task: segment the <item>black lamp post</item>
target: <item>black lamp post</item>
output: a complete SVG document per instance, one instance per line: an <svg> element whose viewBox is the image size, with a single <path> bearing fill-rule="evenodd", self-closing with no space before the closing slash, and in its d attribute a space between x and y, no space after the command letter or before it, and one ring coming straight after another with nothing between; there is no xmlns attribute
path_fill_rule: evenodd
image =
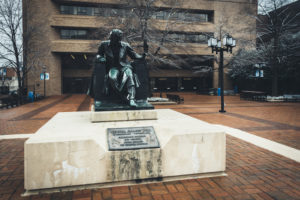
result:
<svg viewBox="0 0 300 200"><path fill-rule="evenodd" d="M44 75L44 97L46 97L46 66L43 66L42 69L42 71Z"/></svg>
<svg viewBox="0 0 300 200"><path fill-rule="evenodd" d="M224 89L223 70L223 62L224 58L223 57L223 53L224 51L232 53L232 48L236 46L236 40L234 39L229 35L224 35L226 36L222 39L223 41L222 43L220 38L220 40L219 40L215 38L210 38L208 41L208 46L212 48L212 53L216 52L217 55L219 51L220 52L219 71L219 81L221 89L221 110L218 111L223 113L227 111L224 110Z"/></svg>

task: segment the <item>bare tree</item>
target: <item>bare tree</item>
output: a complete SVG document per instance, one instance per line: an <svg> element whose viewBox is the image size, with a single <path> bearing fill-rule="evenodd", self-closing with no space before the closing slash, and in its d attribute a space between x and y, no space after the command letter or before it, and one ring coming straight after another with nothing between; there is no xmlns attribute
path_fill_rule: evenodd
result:
<svg viewBox="0 0 300 200"><path fill-rule="evenodd" d="M18 79L18 84L20 92L23 88L24 84L23 74L25 73L23 69L22 62L23 61L22 56L23 52L22 35L22 0L2 0L0 3L0 33L1 37L0 46L1 47L0 52L0 59L4 61L5 65L12 67L15 71L17 75Z"/></svg>
<svg viewBox="0 0 300 200"><path fill-rule="evenodd" d="M272 96L278 96L278 84L279 78L285 75L289 71L299 65L299 51L300 39L299 28L300 14L299 7L300 1L287 5L285 0L260 0L258 4L261 15L257 16L257 48L253 50L242 50L231 60L230 65L231 67L230 72L232 77L249 77L253 71L253 64L265 63L267 72L272 82Z"/></svg>
<svg viewBox="0 0 300 200"><path fill-rule="evenodd" d="M262 20L258 18L261 24L259 28L259 37L261 48L269 50L269 58L268 63L271 69L272 75L272 95L277 97L278 93L278 85L279 71L285 67L287 57L291 55L287 55L286 52L293 53L287 49L296 47L288 46L287 35L293 34L293 29L300 26L297 23L297 19L299 20L300 11L296 9L296 12L293 8L293 6L289 5L284 6L286 1L282 0L269 0L264 4L260 3L259 5L265 17L266 18ZM289 38L293 40L293 37ZM272 48L268 48L269 45ZM298 4L300 3L298 0Z"/></svg>
<svg viewBox="0 0 300 200"><path fill-rule="evenodd" d="M36 36L43 33L41 29L40 23L44 23L42 21L36 22L34 26L26 23L23 31L23 17L25 18L30 13L22 13L22 5L26 12L27 10L27 1L23 1L24 5L22 4L22 0L0 0L0 34L1 38L0 43L0 60L7 66L14 69L16 73L18 81L18 94L21 101L25 86L25 79L26 75L30 72L34 73L36 67L42 64L40 60L46 51L43 49L38 40L34 40ZM23 59L23 54L25 54L27 58Z"/></svg>
<svg viewBox="0 0 300 200"><path fill-rule="evenodd" d="M185 11L179 9L183 1L175 0L125 0L121 9L112 10L111 12L115 12L115 17L110 20L106 25L107 28L119 27L124 33L125 40L132 44L141 51L147 52L150 65L148 66L162 66L181 69L181 66L190 66L188 63L189 59L184 59L174 53L175 47L179 45L183 48L179 49L184 52L183 54L189 55L188 54L185 48L185 43L174 36L172 29L175 25L179 29L181 27L185 27L189 24L193 24L195 22L183 21L178 15L182 16L186 15ZM104 31L109 32L101 27L96 34L103 35ZM163 21L157 22L157 15L163 15ZM103 9L103 12L109 12L106 10L100 4L100 9ZM205 57L197 58L202 61L208 59ZM196 69L196 71L200 71L200 69ZM206 33L201 33L206 36Z"/></svg>

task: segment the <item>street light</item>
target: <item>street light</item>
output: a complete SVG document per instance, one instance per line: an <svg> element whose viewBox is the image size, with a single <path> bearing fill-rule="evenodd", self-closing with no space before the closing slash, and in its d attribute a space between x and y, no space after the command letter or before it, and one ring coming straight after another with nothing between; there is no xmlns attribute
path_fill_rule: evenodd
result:
<svg viewBox="0 0 300 200"><path fill-rule="evenodd" d="M42 72L44 75L44 97L46 97L46 66L43 66L42 68Z"/></svg>
<svg viewBox="0 0 300 200"><path fill-rule="evenodd" d="M236 46L236 40L229 35L228 34L224 36L221 43L221 39L211 38L208 41L208 46L212 48L212 53L216 52L217 55L219 51L220 53L219 72L219 81L221 89L221 110L218 111L223 113L227 111L224 110L224 89L223 70L223 62L224 58L223 57L223 53L224 51L232 53L232 48Z"/></svg>

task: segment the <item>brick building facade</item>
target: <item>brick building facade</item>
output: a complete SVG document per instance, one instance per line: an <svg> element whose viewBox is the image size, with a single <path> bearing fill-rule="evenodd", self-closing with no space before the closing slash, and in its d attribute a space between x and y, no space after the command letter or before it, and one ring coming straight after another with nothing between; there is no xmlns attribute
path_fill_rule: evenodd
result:
<svg viewBox="0 0 300 200"><path fill-rule="evenodd" d="M257 0L180 0L178 4L170 8L169 4L161 3L165 1L157 1L154 5L155 11L149 20L152 31L158 34L164 32L166 23L170 23L168 38L170 42L165 42L159 53L162 58L167 57L185 61L179 67L157 66L153 63L149 64L150 81L152 90L187 91L195 90L200 91L218 87L218 65L214 58L216 57L207 46L207 38L213 35L217 38L221 30L230 34L237 39L237 48L244 48L241 41L255 41L256 35L256 22L254 17L257 12ZM39 34L33 40L39 43L43 53L34 71L28 74L26 83L29 91L34 89L39 93L43 93L43 86L44 82L39 80L42 67L46 67L46 70L49 74L49 78L46 82L47 95L59 95L65 93L84 93L87 89L92 71L92 64L97 48L97 44L106 39L108 34L112 27L110 22L127 17L132 10L124 5L124 1L116 0L23 0L23 12L24 18L23 23L24 31L37 25L44 30ZM143 44L138 40L131 44L138 52L143 53L138 47ZM229 79L225 77L225 89L231 89L232 85ZM176 11L171 18L166 17L174 8ZM153 50L155 45L150 43L150 54ZM25 41L28 49L32 41ZM24 61L31 56L26 55L26 50L24 56ZM202 68L213 69L206 71L196 69ZM122 29L122 23L118 28Z"/></svg>

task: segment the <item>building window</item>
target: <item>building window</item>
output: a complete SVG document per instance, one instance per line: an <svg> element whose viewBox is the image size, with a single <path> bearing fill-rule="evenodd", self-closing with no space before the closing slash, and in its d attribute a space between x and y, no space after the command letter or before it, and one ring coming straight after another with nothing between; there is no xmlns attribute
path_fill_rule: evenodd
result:
<svg viewBox="0 0 300 200"><path fill-rule="evenodd" d="M102 39L107 37L107 33L110 31L106 29L60 29L60 38L63 39L75 39L97 40Z"/></svg>
<svg viewBox="0 0 300 200"><path fill-rule="evenodd" d="M62 5L61 7L60 5L60 10L61 14L74 14L74 7L72 6L66 6Z"/></svg>
<svg viewBox="0 0 300 200"><path fill-rule="evenodd" d="M61 14L84 15L92 16L115 17L131 17L132 12L128 9L120 8L98 7L76 6L70 6L62 5L61 4L60 9ZM152 17L152 18L156 19L165 20L171 19L172 20L187 21L192 22L212 22L213 20L213 11L199 11L181 10L171 13L171 11L167 10L159 10L155 12L154 13Z"/></svg>
<svg viewBox="0 0 300 200"><path fill-rule="evenodd" d="M87 15L88 14L87 9L87 7L77 7L77 14L80 15Z"/></svg>
<svg viewBox="0 0 300 200"><path fill-rule="evenodd" d="M195 33L191 34L183 33L172 33L168 34L166 42L173 42L192 43L196 43L205 44L209 38L213 36L213 33L207 32L209 33Z"/></svg>
<svg viewBox="0 0 300 200"><path fill-rule="evenodd" d="M194 13L190 13L189 11L179 11L172 13L169 12L171 11L158 11L156 12L155 12L152 18L164 20L169 20L167 19L174 20L184 21L195 22L212 22L213 18L213 12L211 11L198 11Z"/></svg>
<svg viewBox="0 0 300 200"><path fill-rule="evenodd" d="M61 32L61 38L64 39L88 39L87 30L76 30L62 29Z"/></svg>
<svg viewBox="0 0 300 200"><path fill-rule="evenodd" d="M105 9L101 8L94 8L94 15L97 16L104 16L105 14Z"/></svg>
<svg viewBox="0 0 300 200"><path fill-rule="evenodd" d="M176 13L170 14L170 19L173 20L180 20L181 16L180 17L180 13L174 12Z"/></svg>
<svg viewBox="0 0 300 200"><path fill-rule="evenodd" d="M156 12L155 15L156 19L164 20L166 18L164 14L166 13L162 11L158 11L160 12Z"/></svg>
<svg viewBox="0 0 300 200"><path fill-rule="evenodd" d="M76 7L77 9L77 15L87 15L92 16L93 14L92 10L94 9L91 7Z"/></svg>
<svg viewBox="0 0 300 200"><path fill-rule="evenodd" d="M199 17L199 21L208 22L209 21L208 14L199 14L198 17Z"/></svg>

